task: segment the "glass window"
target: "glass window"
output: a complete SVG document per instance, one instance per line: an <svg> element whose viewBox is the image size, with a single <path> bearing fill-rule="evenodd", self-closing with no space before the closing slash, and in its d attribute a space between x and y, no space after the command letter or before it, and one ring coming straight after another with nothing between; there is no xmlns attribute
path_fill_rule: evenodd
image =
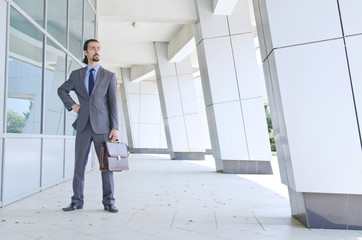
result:
<svg viewBox="0 0 362 240"><path fill-rule="evenodd" d="M14 2L21 8L31 17L36 21L39 25L44 26L44 0L30 0L32 1L26 0L13 0L13 2Z"/></svg>
<svg viewBox="0 0 362 240"><path fill-rule="evenodd" d="M11 7L10 14L9 45L8 72L8 84L7 107L7 133L40 133L42 102L42 56L43 34L38 30L27 20L15 10Z"/></svg>
<svg viewBox="0 0 362 240"><path fill-rule="evenodd" d="M66 114L66 135L74 136L76 135L76 131L74 129L72 125L73 123L77 118L77 113L76 113L73 111L68 111L67 109ZM72 71L73 71L82 67L78 62L70 58L69 57L68 66L68 79ZM79 104L79 101L74 91L71 91L70 94L74 101Z"/></svg>
<svg viewBox="0 0 362 240"><path fill-rule="evenodd" d="M47 28L48 32L64 46L66 46L66 30L67 8L67 1L52 0L48 0L47 3Z"/></svg>
<svg viewBox="0 0 362 240"><path fill-rule="evenodd" d="M89 0L89 1L92 5L95 10L96 10L96 0Z"/></svg>
<svg viewBox="0 0 362 240"><path fill-rule="evenodd" d="M85 13L84 32L84 40L93 39L95 38L95 13L88 2L87 0L85 3Z"/></svg>
<svg viewBox="0 0 362 240"><path fill-rule="evenodd" d="M81 59L83 54L83 48L82 50L83 45L82 40L82 18L83 0L70 0L69 23L69 49L70 51L76 58Z"/></svg>
<svg viewBox="0 0 362 240"><path fill-rule="evenodd" d="M45 95L44 96L44 134L63 135L64 133L64 106L57 94L57 89L60 85L64 83L65 79L65 52L60 49L55 43L48 39L47 41L46 56L46 76L44 88Z"/></svg>

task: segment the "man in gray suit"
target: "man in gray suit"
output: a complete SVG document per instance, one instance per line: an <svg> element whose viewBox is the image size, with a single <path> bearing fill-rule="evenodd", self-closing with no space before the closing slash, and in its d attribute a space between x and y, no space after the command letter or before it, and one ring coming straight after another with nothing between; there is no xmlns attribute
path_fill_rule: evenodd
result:
<svg viewBox="0 0 362 240"><path fill-rule="evenodd" d="M83 191L84 193L84 179L85 171L92 140L98 157L100 159L100 147L102 142L109 140L116 140L118 132L118 120L116 91L117 87L117 83L115 74L103 68L99 65L100 55L100 46L98 41L94 39L86 40L83 48L85 57L83 61L87 66L72 72L68 80L58 88L58 94L65 106L70 111L72 110L78 113L78 117L73 126L77 132L75 146L75 164L73 182L73 195L71 199L71 204L63 209L65 211L71 211L83 208L84 200ZM102 171L103 204L105 210L114 213L118 211L114 204L114 187L113 172L107 171ZM74 91L79 99L79 105L69 95L70 91Z"/></svg>

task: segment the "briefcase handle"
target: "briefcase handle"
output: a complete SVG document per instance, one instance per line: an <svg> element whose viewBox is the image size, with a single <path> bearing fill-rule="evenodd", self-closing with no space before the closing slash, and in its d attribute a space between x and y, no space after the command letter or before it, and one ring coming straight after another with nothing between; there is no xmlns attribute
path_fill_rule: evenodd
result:
<svg viewBox="0 0 362 240"><path fill-rule="evenodd" d="M110 140L110 142L115 143L120 143L119 139L115 139L117 140ZM129 154L129 147L127 143L126 145L127 149L127 150Z"/></svg>

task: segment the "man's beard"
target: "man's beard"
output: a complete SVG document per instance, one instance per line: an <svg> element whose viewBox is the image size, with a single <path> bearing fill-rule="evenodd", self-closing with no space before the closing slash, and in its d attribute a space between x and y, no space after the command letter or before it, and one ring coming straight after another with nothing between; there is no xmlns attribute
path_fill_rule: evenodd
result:
<svg viewBox="0 0 362 240"><path fill-rule="evenodd" d="M100 58L99 55L95 55L94 54L92 61L97 62L101 59ZM98 58L95 57L97 56Z"/></svg>

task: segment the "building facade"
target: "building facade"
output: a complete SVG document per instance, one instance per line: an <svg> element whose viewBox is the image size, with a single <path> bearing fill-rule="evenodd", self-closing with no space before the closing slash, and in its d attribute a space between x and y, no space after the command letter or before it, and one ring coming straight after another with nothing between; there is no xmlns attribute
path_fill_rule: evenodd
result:
<svg viewBox="0 0 362 240"><path fill-rule="evenodd" d="M1 205L5 205L72 177L74 165L74 149L75 133L71 125L77 116L73 113L65 110L62 103L56 93L57 88L64 82L73 70L82 67L82 48L84 39L94 38L96 33L96 1L80 0L59 1L49 0L26 1L22 0L5 1L1 0L0 5L1 24L0 33L0 51L1 55L0 66L0 112L1 194ZM86 169L91 169L93 164L91 160Z"/></svg>
<svg viewBox="0 0 362 240"><path fill-rule="evenodd" d="M360 54L362 50L361 1L311 0L286 1L280 0L176 0L170 5L170 1L137 0L127 9L125 0L113 1L77 0L56 1L52 0L0 0L0 76L0 107L1 205L5 205L72 177L74 158L74 131L71 125L77 115L65 110L56 93L57 87L64 82L72 71L82 66L82 46L85 39L99 37L97 26L101 6L111 4L102 11L102 29L120 38L131 40L132 45L120 44L122 48L116 48L119 39L108 39L106 53L115 61L123 55L134 55L130 64L112 66L119 79L120 138L125 141L137 152L161 150L170 154L173 159L197 158L202 159L209 144L216 163L216 170L225 173L272 174L270 152L264 112L264 102L259 84L254 42L256 29L259 42L262 62L274 129L276 146L282 181L289 189L292 214L308 227L354 229L362 229L362 179L361 94L362 78ZM137 31L148 26L141 21L154 20L151 32L157 32L159 36L146 44L136 41ZM194 66L187 58L191 50L197 50L198 62L202 88L202 95L195 91ZM178 24L167 36L158 31L170 19ZM141 80L133 76L145 70L156 72L154 80ZM202 140L205 124L207 120L209 142ZM92 152L88 169L93 169L94 156ZM160 2L170 9L161 9ZM200 107L199 100L201 95L204 103ZM255 22L250 20L255 14Z"/></svg>

